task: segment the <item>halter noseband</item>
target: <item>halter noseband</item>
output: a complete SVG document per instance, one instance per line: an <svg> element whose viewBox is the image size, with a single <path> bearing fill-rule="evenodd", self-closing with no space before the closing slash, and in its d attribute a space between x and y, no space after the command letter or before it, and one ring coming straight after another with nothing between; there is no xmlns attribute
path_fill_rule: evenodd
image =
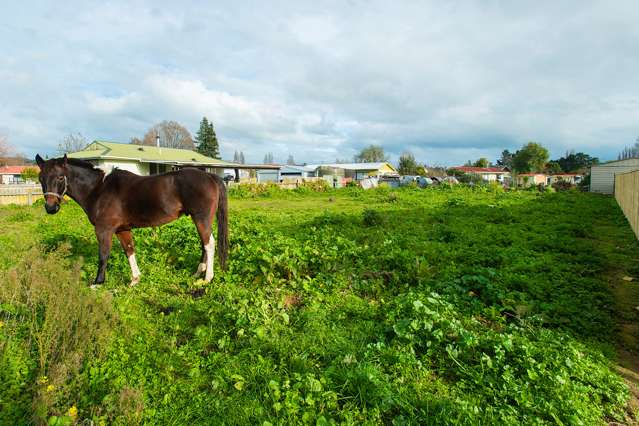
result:
<svg viewBox="0 0 639 426"><path fill-rule="evenodd" d="M55 192L45 192L43 195L46 197L48 195L56 196L60 201L62 201L65 194L66 194L68 186L67 179L67 177L66 176L62 176L64 177L64 188L61 194L59 194Z"/></svg>

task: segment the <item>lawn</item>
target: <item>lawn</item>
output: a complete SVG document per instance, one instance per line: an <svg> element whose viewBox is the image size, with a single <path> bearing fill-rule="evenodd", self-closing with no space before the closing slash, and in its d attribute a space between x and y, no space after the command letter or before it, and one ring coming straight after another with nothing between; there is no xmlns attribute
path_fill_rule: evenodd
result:
<svg viewBox="0 0 639 426"><path fill-rule="evenodd" d="M137 258L143 275L139 286L129 289L130 270L123 252L115 241L104 287L96 291L87 289L97 270L97 243L86 215L71 201L56 215L46 215L42 206L0 208L0 397L0 423L25 424L40 422L69 425L89 419L98 424L450 424L592 424L628 420L628 389L614 368L621 339L619 322L639 320L630 298L639 298L636 291L624 292L626 300L619 300L614 289L622 276L639 277L639 244L612 197L580 193L503 192L497 188L443 188L364 191L354 188L318 193L307 190L284 192L272 189L258 195L239 189L230 198L231 253L228 272L217 271L213 282L207 286L192 276L200 257L199 239L189 217L157 229L134 230Z"/></svg>

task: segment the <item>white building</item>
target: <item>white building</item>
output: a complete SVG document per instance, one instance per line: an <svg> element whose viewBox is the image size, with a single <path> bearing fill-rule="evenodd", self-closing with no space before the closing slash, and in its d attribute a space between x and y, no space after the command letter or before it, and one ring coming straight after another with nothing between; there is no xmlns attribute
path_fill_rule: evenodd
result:
<svg viewBox="0 0 639 426"><path fill-rule="evenodd" d="M632 171L639 170L639 158L633 158L622 160L612 161L597 165L591 167L591 172L590 191L605 194L614 194L614 189L615 175Z"/></svg>

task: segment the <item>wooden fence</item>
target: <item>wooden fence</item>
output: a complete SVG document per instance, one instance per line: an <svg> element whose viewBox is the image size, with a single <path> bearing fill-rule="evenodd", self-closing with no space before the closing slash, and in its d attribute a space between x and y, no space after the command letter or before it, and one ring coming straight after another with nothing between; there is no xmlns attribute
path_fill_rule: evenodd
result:
<svg viewBox="0 0 639 426"><path fill-rule="evenodd" d="M615 175L615 190L614 192L616 200L624 213L637 237L639 239L639 170L620 174Z"/></svg>
<svg viewBox="0 0 639 426"><path fill-rule="evenodd" d="M40 185L32 184L8 184L6 185L0 185L0 205L16 204L21 205L30 205L38 199L42 197L42 190Z"/></svg>

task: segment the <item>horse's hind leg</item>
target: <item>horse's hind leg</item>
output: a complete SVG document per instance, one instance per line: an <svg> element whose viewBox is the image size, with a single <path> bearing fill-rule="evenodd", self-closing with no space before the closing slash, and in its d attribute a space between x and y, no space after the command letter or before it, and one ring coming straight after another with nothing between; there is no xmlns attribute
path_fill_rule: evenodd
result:
<svg viewBox="0 0 639 426"><path fill-rule="evenodd" d="M121 231L116 233L122 247L126 254L128 258L132 274L130 286L136 285L140 280L140 272L136 261L134 248L133 239L131 231Z"/></svg>
<svg viewBox="0 0 639 426"><path fill-rule="evenodd" d="M195 276L197 277L201 275L206 269L206 253L205 248L203 243L201 241L201 255L200 262L194 275Z"/></svg>
<svg viewBox="0 0 639 426"><path fill-rule="evenodd" d="M212 229L211 227L212 223L211 216L205 217L192 217L199 234L203 248L202 262L198 268L198 272L204 262L205 280L207 282L211 282L214 273L213 268L213 262L215 251L215 239L212 234Z"/></svg>

